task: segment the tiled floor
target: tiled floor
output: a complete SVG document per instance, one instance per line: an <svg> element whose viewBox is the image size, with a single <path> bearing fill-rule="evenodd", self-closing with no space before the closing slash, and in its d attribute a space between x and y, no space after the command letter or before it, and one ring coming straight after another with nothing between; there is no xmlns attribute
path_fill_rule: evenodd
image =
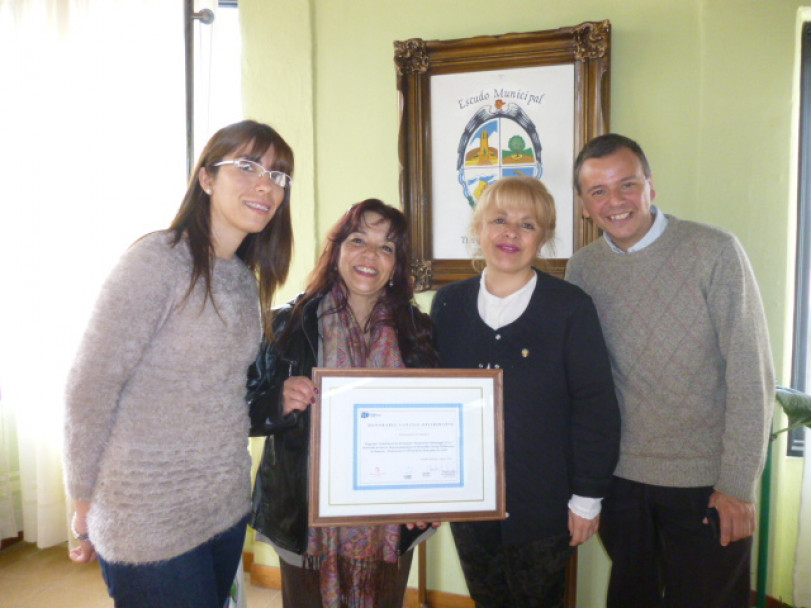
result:
<svg viewBox="0 0 811 608"><path fill-rule="evenodd" d="M69 561L66 545L61 545L42 550L29 543L17 543L0 552L0 605L4 608L64 608L78 606L85 608L113 608L113 601L109 598L97 563L81 565ZM282 608L281 592L247 584L247 608Z"/></svg>

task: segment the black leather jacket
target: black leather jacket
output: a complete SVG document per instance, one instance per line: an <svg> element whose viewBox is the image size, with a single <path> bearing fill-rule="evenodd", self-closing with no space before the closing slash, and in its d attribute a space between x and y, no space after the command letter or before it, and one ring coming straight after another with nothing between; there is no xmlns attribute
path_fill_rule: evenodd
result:
<svg viewBox="0 0 811 608"><path fill-rule="evenodd" d="M311 376L312 368L316 366L319 341L317 312L320 298L309 301L303 312L302 325L286 339L284 352L279 351L276 343L263 344L256 361L249 371L248 388L252 436L268 435L254 485L251 526L282 548L302 555L306 550L308 535L308 471L310 419L309 410L292 413L285 417L281 416L283 383L291 376ZM273 323L275 336L279 336L286 330L296 299L276 310ZM400 552L408 550L427 537L431 529L424 533L401 526Z"/></svg>

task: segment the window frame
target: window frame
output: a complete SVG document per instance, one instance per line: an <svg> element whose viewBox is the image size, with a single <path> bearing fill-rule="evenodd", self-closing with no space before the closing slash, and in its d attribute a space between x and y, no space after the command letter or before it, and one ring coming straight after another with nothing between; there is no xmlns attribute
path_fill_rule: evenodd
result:
<svg viewBox="0 0 811 608"><path fill-rule="evenodd" d="M811 356L811 23L805 22L802 29L800 78L801 82L799 142L798 185L796 252L795 295L792 371L791 387L804 392L809 392ZM804 453L804 428L800 427L789 432L787 444L787 456L801 457Z"/></svg>

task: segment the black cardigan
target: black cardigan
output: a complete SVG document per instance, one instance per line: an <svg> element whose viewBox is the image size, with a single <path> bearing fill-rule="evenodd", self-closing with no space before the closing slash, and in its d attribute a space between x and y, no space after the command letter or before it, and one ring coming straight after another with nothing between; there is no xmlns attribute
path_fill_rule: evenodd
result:
<svg viewBox="0 0 811 608"><path fill-rule="evenodd" d="M537 270L538 280L527 309L517 320L497 330L490 329L479 316L477 302L481 278L477 277L446 286L437 293L433 303L431 315L435 325L436 344L444 366L450 368L478 368L499 367L504 370L505 456L507 507L509 517L501 524L504 544L518 544L566 533L568 529L568 501L572 493L590 497L603 497L608 487L618 458L620 418L608 356L595 308L589 296L577 287Z"/></svg>

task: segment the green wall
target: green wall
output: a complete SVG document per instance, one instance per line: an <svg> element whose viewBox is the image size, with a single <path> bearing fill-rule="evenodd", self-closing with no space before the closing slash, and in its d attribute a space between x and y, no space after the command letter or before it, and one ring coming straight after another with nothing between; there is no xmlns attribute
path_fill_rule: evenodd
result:
<svg viewBox="0 0 811 608"><path fill-rule="evenodd" d="M725 227L739 236L750 256L764 296L780 383L788 383L792 308L794 205L795 61L799 2L792 0L509 0L495 4L482 0L240 0L245 41L246 115L273 123L291 142L298 156L294 199L297 254L285 298L302 288L324 234L350 204L371 196L398 203L398 107L392 41L417 37L429 40L550 29L591 20L612 20L611 128L639 140L653 165L658 204L668 213ZM775 497L769 594L790 600L798 497L800 461L778 457L775 467ZM429 544L429 587L459 594L466 591L446 529ZM579 606L599 606L604 593L606 561L598 543L592 540L580 553ZM257 560L273 564L271 554L257 550ZM421 305L430 301L430 296L420 296ZM775 452L786 453L782 442Z"/></svg>

